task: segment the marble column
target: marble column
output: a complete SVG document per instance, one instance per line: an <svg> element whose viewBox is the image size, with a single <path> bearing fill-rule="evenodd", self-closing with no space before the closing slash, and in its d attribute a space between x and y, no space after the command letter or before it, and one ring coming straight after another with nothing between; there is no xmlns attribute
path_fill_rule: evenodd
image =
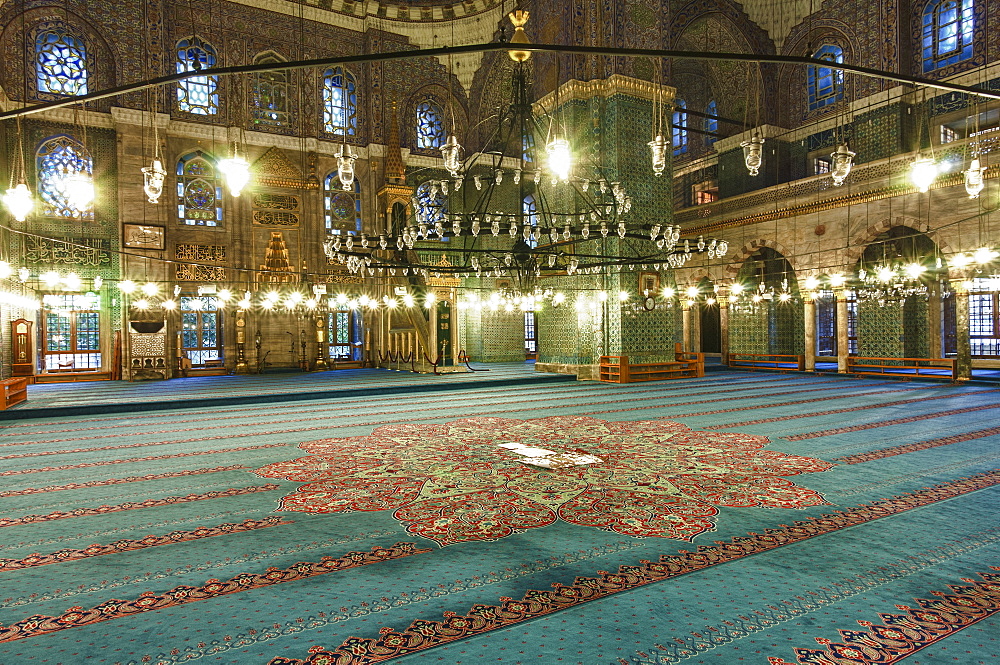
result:
<svg viewBox="0 0 1000 665"><path fill-rule="evenodd" d="M952 287L956 303L956 324L955 328L957 353L956 358L957 378L964 381L970 379L972 370L970 336L969 297L968 283L963 279L952 281Z"/></svg>
<svg viewBox="0 0 1000 665"><path fill-rule="evenodd" d="M935 281L929 285L928 290L927 316L928 318L928 337L929 357L934 358L943 358L942 324L943 319L942 312L941 286L939 282Z"/></svg>
<svg viewBox="0 0 1000 665"><path fill-rule="evenodd" d="M682 311L682 328L683 332L682 337L682 351L692 351L691 342L691 308L693 304L691 300L685 300Z"/></svg>
<svg viewBox="0 0 1000 665"><path fill-rule="evenodd" d="M727 287L720 287L717 296L717 301L719 309L720 325L720 346L721 364L727 366L729 363L729 292Z"/></svg>
<svg viewBox="0 0 1000 665"><path fill-rule="evenodd" d="M845 289L837 287L834 291L836 300L836 331L838 372L843 373L847 372L847 362L849 353L848 320L847 293Z"/></svg>
<svg viewBox="0 0 1000 665"><path fill-rule="evenodd" d="M815 371L816 333L816 304L813 292L808 291L803 293L804 315L804 369L807 371Z"/></svg>

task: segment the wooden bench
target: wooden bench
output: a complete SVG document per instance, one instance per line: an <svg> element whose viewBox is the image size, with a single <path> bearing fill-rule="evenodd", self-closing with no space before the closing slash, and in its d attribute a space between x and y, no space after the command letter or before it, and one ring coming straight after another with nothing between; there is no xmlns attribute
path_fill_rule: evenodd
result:
<svg viewBox="0 0 1000 665"><path fill-rule="evenodd" d="M24 401L27 399L27 388L30 377L16 377L4 380L0 380L0 386L2 386L2 393L0 393L0 410L4 410L8 408Z"/></svg>
<svg viewBox="0 0 1000 665"><path fill-rule="evenodd" d="M939 378L949 378L952 382L957 381L957 367L955 359L945 358L906 358L849 356L847 360L847 372L852 374L867 375L878 375L907 377L920 376L935 376Z"/></svg>
<svg viewBox="0 0 1000 665"><path fill-rule="evenodd" d="M732 367L756 367L805 371L805 356L789 354L756 354L730 353L728 365Z"/></svg>
<svg viewBox="0 0 1000 665"><path fill-rule="evenodd" d="M618 383L624 383L666 380L684 378L699 378L704 376L704 354L678 351L674 353L677 360L670 362L640 363L630 363L628 356L601 356L599 368L599 380L603 382Z"/></svg>

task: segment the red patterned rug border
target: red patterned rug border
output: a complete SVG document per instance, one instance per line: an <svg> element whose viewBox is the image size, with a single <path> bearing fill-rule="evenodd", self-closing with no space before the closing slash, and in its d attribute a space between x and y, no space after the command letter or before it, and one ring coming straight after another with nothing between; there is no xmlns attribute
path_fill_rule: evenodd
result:
<svg viewBox="0 0 1000 665"><path fill-rule="evenodd" d="M35 615L7 626L0 625L0 643L30 638L63 630L147 612L303 579L334 572L432 551L428 549L415 550L415 544L400 542L388 548L377 546L370 552L350 552L337 558L325 556L318 562L300 562L285 568L269 567L265 573L243 573L225 581L210 579L202 586L195 587L184 585L176 587L164 593L144 592L137 600L127 601L112 599L90 609L74 606L60 616Z"/></svg>
<svg viewBox="0 0 1000 665"><path fill-rule="evenodd" d="M114 512L170 505L195 501L243 495L276 490L281 488L278 484L266 484L196 494L171 496L139 502L130 502L114 505L105 505L94 508L81 508L70 511L57 511L43 515L28 515L17 518L0 518L0 528L20 525L87 516L101 515Z"/></svg>
<svg viewBox="0 0 1000 665"><path fill-rule="evenodd" d="M862 620L857 621L865 630L838 630L843 642L835 643L828 639L816 638L817 643L827 648L823 650L795 648L796 661L789 662L780 657L768 657L769 665L840 665L848 661L892 665L1000 611L1000 574L979 572L982 582L971 578L961 578L968 585L948 585L951 592L933 591L934 599L914 598L917 608L901 605L895 606L907 614L892 614L880 613L881 625ZM992 565L991 570L1000 570Z"/></svg>
<svg viewBox="0 0 1000 665"><path fill-rule="evenodd" d="M162 535L149 535L139 539L125 539L106 544L94 544L82 549L65 549L47 554L34 553L21 559L10 559L0 558L0 572L5 572L73 561L100 556L144 549L158 546L203 539L218 536L251 531L281 525L295 523L278 516L269 516L263 519L248 519L240 523L225 523L215 526L198 527L192 530L181 530Z"/></svg>
<svg viewBox="0 0 1000 665"><path fill-rule="evenodd" d="M312 647L304 659L279 657L272 659L268 665L365 665L384 661L513 625L608 596L785 546L992 486L1000 483L999 469L891 498L765 530L762 534L754 533L699 547L694 553L681 549L677 555L663 555L656 564L642 559L639 565L622 565L616 573L599 571L601 578L577 577L571 585L553 584L554 591L528 590L520 602L503 596L499 606L476 604L464 617L448 611L442 621L416 620L402 633L386 626L382 628L378 639L351 637L331 651L319 646Z"/></svg>
<svg viewBox="0 0 1000 665"><path fill-rule="evenodd" d="M1000 434L1000 427L997 427L927 440L858 454L832 459L839 463L851 465L898 455L977 439Z"/></svg>
<svg viewBox="0 0 1000 665"><path fill-rule="evenodd" d="M27 488L19 490L13 490L0 492L0 498L23 496L50 492L79 489L152 480L208 474L227 471L247 469L243 464L217 467L185 470L181 471L109 479L49 486L38 488Z"/></svg>
<svg viewBox="0 0 1000 665"><path fill-rule="evenodd" d="M52 471L77 469L128 463L161 460L211 454L219 454L288 446L284 442L275 444L265 444L224 449L218 449L169 454L136 458L129 458L117 460L107 460L38 468L0 471L0 477Z"/></svg>

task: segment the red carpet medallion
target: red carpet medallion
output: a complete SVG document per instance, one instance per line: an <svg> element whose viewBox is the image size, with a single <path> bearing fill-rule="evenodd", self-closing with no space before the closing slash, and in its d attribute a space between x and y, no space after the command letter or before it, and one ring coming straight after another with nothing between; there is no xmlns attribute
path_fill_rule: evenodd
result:
<svg viewBox="0 0 1000 665"><path fill-rule="evenodd" d="M718 506L739 507L794 508L828 504L817 492L795 484L782 477L828 470L833 464L817 459L789 455L764 449L769 440L763 436L693 430L682 424L666 420L626 422L610 422L590 417L562 416L537 419L471 418L440 424L385 425L366 436L322 440L300 444L311 456L264 466L257 475L307 483L282 500L282 510L321 513L391 510L409 532L446 545L466 541L493 540L562 520L637 537L652 536L688 540L713 528ZM543 452L563 467L548 469L535 466Z"/></svg>

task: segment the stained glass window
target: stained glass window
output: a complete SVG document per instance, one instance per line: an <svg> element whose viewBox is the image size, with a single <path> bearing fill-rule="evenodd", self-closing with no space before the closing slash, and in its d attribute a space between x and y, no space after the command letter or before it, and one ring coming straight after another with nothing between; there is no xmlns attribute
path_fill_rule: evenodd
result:
<svg viewBox="0 0 1000 665"><path fill-rule="evenodd" d="M88 94L88 75L86 50L82 41L62 30L55 30L40 33L36 39L36 64L37 86L39 92L72 96Z"/></svg>
<svg viewBox="0 0 1000 665"><path fill-rule="evenodd" d="M704 118L703 129L707 132L718 133L718 128L719 124L717 116L717 102L713 100L707 104L705 112L708 117ZM717 140L717 136L705 135L705 145L712 145Z"/></svg>
<svg viewBox="0 0 1000 665"><path fill-rule="evenodd" d="M810 65L807 69L807 82L809 105L809 110L816 110L834 103L843 98L843 70L831 67ZM813 58L842 64L844 60L842 48L835 45L825 44L814 53Z"/></svg>
<svg viewBox="0 0 1000 665"><path fill-rule="evenodd" d="M533 136L529 131L522 136L522 160L527 163L533 162L535 150L535 142Z"/></svg>
<svg viewBox="0 0 1000 665"><path fill-rule="evenodd" d="M357 127L357 95L355 78L350 72L340 67L325 70L323 80L323 124L325 132L338 135L355 135Z"/></svg>
<svg viewBox="0 0 1000 665"><path fill-rule="evenodd" d="M923 72L929 72L973 57L974 19L974 0L940 0L928 2L924 10L922 20L922 50Z"/></svg>
<svg viewBox="0 0 1000 665"><path fill-rule="evenodd" d="M538 223L538 219L536 201L533 195L529 194L523 198L522 208L524 224L528 225L532 227L537 227ZM538 241L531 239L526 242L532 248L537 247Z"/></svg>
<svg viewBox="0 0 1000 665"><path fill-rule="evenodd" d="M673 153L675 156L687 152L688 143L687 120L686 103L682 100L675 100L675 108L672 118L672 137Z"/></svg>
<svg viewBox="0 0 1000 665"><path fill-rule="evenodd" d="M91 294L49 294L44 296L45 317L43 330L45 371L53 372L64 371L98 370L101 366L101 354L100 350L101 336L100 317L97 298Z"/></svg>
<svg viewBox="0 0 1000 665"><path fill-rule="evenodd" d="M178 82L177 95L179 110L200 115L215 115L218 111L218 76L195 76ZM216 52L212 46L196 38L178 41L176 69L178 73L192 72L213 67L216 63Z"/></svg>
<svg viewBox="0 0 1000 665"><path fill-rule="evenodd" d="M183 224L199 226L217 226L222 219L222 192L214 164L201 153L196 152L184 156L178 161L176 173L177 177L177 202L179 219Z"/></svg>
<svg viewBox="0 0 1000 665"><path fill-rule="evenodd" d="M93 163L90 154L79 142L65 135L60 135L49 139L43 142L36 153L36 164L43 214L66 219L88 220L93 219L93 208L90 202L83 205L73 199L71 181L74 176L82 175L92 179Z"/></svg>
<svg viewBox="0 0 1000 665"><path fill-rule="evenodd" d="M250 93L250 111L252 124L258 127L269 127L278 128L285 127L290 123L289 101L289 88L288 73L284 71L269 71L253 74ZM255 64L265 64L283 62L276 55L270 53L259 56L255 60Z"/></svg>
<svg viewBox="0 0 1000 665"><path fill-rule="evenodd" d="M362 227L362 217L360 185L358 179L354 181L353 191L344 191L336 171L327 176L324 182L324 207L327 232L331 234L360 234Z"/></svg>
<svg viewBox="0 0 1000 665"><path fill-rule="evenodd" d="M448 202L446 197L442 194L437 186L425 181L416 189L416 218L418 224L426 224L432 233L436 223L446 224L448 213Z"/></svg>
<svg viewBox="0 0 1000 665"><path fill-rule="evenodd" d="M433 102L428 100L416 105L416 125L417 147L425 149L436 149L445 143L445 132L442 122L443 114L441 108Z"/></svg>

